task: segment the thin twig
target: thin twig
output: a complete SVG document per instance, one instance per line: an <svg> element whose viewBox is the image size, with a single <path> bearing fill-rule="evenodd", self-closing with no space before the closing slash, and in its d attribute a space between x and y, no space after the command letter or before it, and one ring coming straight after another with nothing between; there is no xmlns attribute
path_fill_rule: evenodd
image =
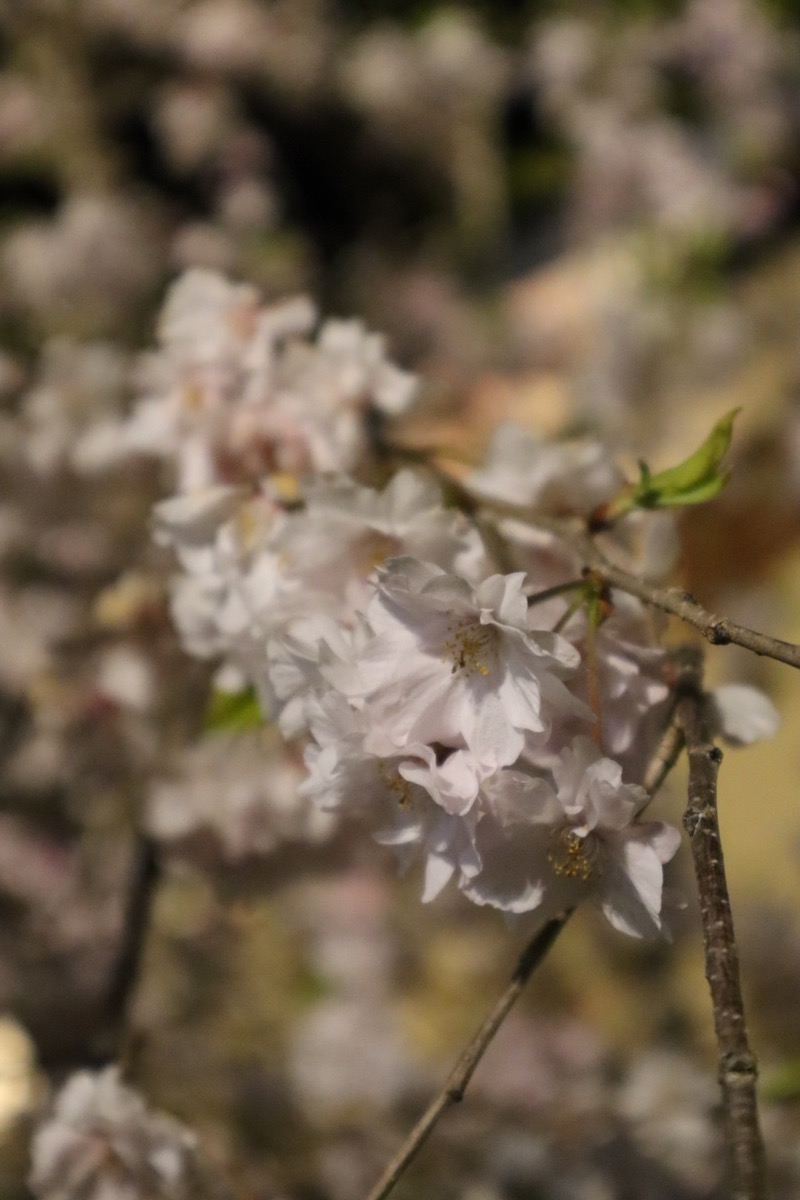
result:
<svg viewBox="0 0 800 1200"><path fill-rule="evenodd" d="M531 594L527 598L527 604L529 609L546 602L552 599L574 591L582 587L584 583L584 579L580 578L555 585Z"/></svg>
<svg viewBox="0 0 800 1200"><path fill-rule="evenodd" d="M462 1100L473 1073L533 972L545 956L571 915L572 909L546 923L533 938L521 955L508 986L455 1065L444 1085L391 1161L368 1196L366 1200L385 1200L424 1144L440 1119L449 1108Z"/></svg>
<svg viewBox="0 0 800 1200"><path fill-rule="evenodd" d="M648 763L642 783L645 790L652 799L659 790L678 760L685 743L683 732L673 712L668 721L661 738Z"/></svg>
<svg viewBox="0 0 800 1200"><path fill-rule="evenodd" d="M565 540L587 566L612 587L637 597L648 605L675 616L698 630L707 641L714 645L737 644L758 655L767 657L800 669L800 645L767 635L738 624L706 609L688 592L678 587L661 588L615 565L600 549L582 521L575 518L561 518L539 513L522 506L488 500L481 502L499 517L509 517L550 532ZM473 509L479 501L472 495L470 499ZM459 497L466 490L460 484Z"/></svg>
<svg viewBox="0 0 800 1200"><path fill-rule="evenodd" d="M650 606L675 616L698 630L707 641L714 645L737 644L758 655L770 658L800 669L800 645L758 632L705 609L689 592L677 587L660 588L616 566L601 551L582 520L539 513L530 508L476 495L429 458L427 466L465 512L475 518L482 508L498 517L507 517L550 532L568 542L588 568L592 569L612 587L637 597Z"/></svg>
<svg viewBox="0 0 800 1200"><path fill-rule="evenodd" d="M725 875L723 855L717 816L717 776L722 753L713 743L706 696L702 693L702 661L699 652L690 648L684 651L679 665L677 717L685 739L689 761L689 793L683 822L690 839L700 903L707 979L711 993L719 1060L719 1079L722 1093L731 1166L732 1200L767 1200L766 1165L757 1107L757 1065L749 1045L740 982L738 953Z"/></svg>
<svg viewBox="0 0 800 1200"><path fill-rule="evenodd" d="M586 562L613 587L638 597L645 603L675 616L697 629L710 644L717 645L737 644L758 655L768 657L800 669L800 646L758 632L737 624L725 617L714 614L702 607L691 594L677 587L660 588L614 566L596 548Z"/></svg>
<svg viewBox="0 0 800 1200"><path fill-rule="evenodd" d="M133 1032L130 1021L133 998L140 979L145 943L150 927L153 904L160 879L158 846L146 833L138 838L123 922L120 946L113 968L105 1002L105 1024L104 1037L108 1044L109 1057L124 1059L133 1053Z"/></svg>

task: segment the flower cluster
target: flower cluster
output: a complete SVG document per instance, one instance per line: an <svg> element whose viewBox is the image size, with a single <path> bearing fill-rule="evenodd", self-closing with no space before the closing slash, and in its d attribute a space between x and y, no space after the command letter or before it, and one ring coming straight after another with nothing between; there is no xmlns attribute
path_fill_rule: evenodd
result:
<svg viewBox="0 0 800 1200"><path fill-rule="evenodd" d="M256 696L287 738L302 739L308 776L299 791L326 812L358 815L404 865L422 859L426 901L452 880L470 900L514 914L534 912L541 920L591 897L617 929L642 937L662 930L662 867L678 848L677 830L642 816L649 799L641 780L668 701L659 625L636 598L608 593L581 569L580 559L566 538L515 519L497 518L491 534L458 508L447 507L433 473L399 469L382 488L366 486L344 470L367 474L364 395L387 411L405 406L414 383L377 353L378 342L349 326L346 356L339 324L337 358L324 334L316 344L296 341L302 306L260 311L252 293L219 279L192 274L177 283L162 320L161 392L148 397L133 415L132 429L161 428L163 451L172 447L180 492L155 507L155 537L173 549L182 569L173 589L173 614L187 651L219 662L218 687ZM484 464L464 481L471 494L555 516L585 517L612 499L623 477L601 444L585 442L544 445L510 426L499 430ZM609 555L652 572L672 558L671 519L639 512L622 519L605 536ZM346 414L348 435L337 442L330 414Z"/></svg>
<svg viewBox="0 0 800 1200"><path fill-rule="evenodd" d="M351 470L364 450L365 413L396 413L404 410L413 398L414 379L386 360L382 337L367 332L359 321L326 321L314 342L308 338L317 318L313 305L304 297L265 307L252 286L233 284L214 272L197 269L187 272L171 289L158 326L159 349L140 364L140 384L143 396L123 432L122 447L175 460L181 491L206 487L220 480L235 481L265 472L304 473Z"/></svg>

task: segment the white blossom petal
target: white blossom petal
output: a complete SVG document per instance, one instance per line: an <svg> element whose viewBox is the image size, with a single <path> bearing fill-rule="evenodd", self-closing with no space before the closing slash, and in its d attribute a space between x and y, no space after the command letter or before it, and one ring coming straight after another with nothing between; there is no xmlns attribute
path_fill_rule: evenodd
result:
<svg viewBox="0 0 800 1200"><path fill-rule="evenodd" d="M757 688L744 684L726 684L715 689L711 693L722 736L733 746L748 745L774 736L779 726L780 720L778 712L768 697Z"/></svg>

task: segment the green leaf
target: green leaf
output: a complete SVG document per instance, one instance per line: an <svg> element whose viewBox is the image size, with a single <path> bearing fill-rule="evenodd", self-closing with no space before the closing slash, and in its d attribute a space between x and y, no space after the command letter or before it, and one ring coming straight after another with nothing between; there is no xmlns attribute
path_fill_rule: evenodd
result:
<svg viewBox="0 0 800 1200"><path fill-rule="evenodd" d="M693 489L717 476L722 461L730 445L734 419L742 409L737 408L732 410L717 422L706 440L696 451L680 464L650 477L648 483L649 487L658 491L667 491L671 493Z"/></svg>
<svg viewBox="0 0 800 1200"><path fill-rule="evenodd" d="M703 503L714 498L722 491L729 481L730 473L726 472L704 482L693 488L672 494L666 493L661 493L657 504L652 507L676 507L689 506Z"/></svg>
<svg viewBox="0 0 800 1200"><path fill-rule="evenodd" d="M730 446L734 420L741 409L737 408L729 412L716 423L702 445L690 457L673 467L652 475L646 463L640 463L640 478L636 483L627 485L610 503L603 516L609 520L616 519L637 508L650 509L690 506L708 501L718 495L728 482L729 472L722 470L722 461Z"/></svg>
<svg viewBox="0 0 800 1200"><path fill-rule="evenodd" d="M260 726L264 723L264 716L254 689L251 687L239 692L234 693L218 690L212 692L204 718L204 727L207 732L240 732Z"/></svg>

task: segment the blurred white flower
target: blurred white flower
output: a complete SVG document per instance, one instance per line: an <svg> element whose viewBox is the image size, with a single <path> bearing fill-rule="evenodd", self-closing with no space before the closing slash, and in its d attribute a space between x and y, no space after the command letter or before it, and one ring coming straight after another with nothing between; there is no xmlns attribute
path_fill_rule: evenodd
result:
<svg viewBox="0 0 800 1200"><path fill-rule="evenodd" d="M734 683L717 687L710 693L720 733L725 740L735 746L743 746L773 737L778 729L781 720L775 707L763 692L752 686Z"/></svg>
<svg viewBox="0 0 800 1200"><path fill-rule="evenodd" d="M71 1076L56 1097L53 1114L39 1129L33 1138L30 1186L39 1200L127 1200L188 1200L192 1194L191 1167L196 1137L171 1117L149 1110L141 1096L121 1082L118 1067L112 1066L100 1072L81 1071Z"/></svg>
<svg viewBox="0 0 800 1200"><path fill-rule="evenodd" d="M224 858L232 862L250 855L264 855L289 842L322 842L334 832L337 818L311 803L298 789L304 775L299 759L261 728L236 733L214 732L186 750L178 759L174 778L160 781L153 788L148 802L146 822L153 835L165 841L178 841L205 832L217 839Z"/></svg>
<svg viewBox="0 0 800 1200"><path fill-rule="evenodd" d="M723 1153L721 1130L717 1115L719 1093L715 1081L688 1055L665 1050L649 1050L633 1062L619 1087L616 1106L623 1119L630 1124L634 1141L647 1157L661 1163L680 1178L685 1187L700 1194L712 1190L718 1182L718 1164Z"/></svg>
<svg viewBox="0 0 800 1200"><path fill-rule="evenodd" d="M42 349L37 378L23 397L16 449L21 445L22 452L36 471L46 475L68 464L82 473L107 468L120 459L123 453L121 442L122 408L127 395L129 363L126 354L111 342L77 342L68 337L51 338Z"/></svg>
<svg viewBox="0 0 800 1200"><path fill-rule="evenodd" d="M522 426L504 423L497 427L490 444L485 465L473 473L468 480L470 488L480 495L554 515L589 515L598 505L612 497L623 485L625 478L604 447L595 441L547 442L537 438Z"/></svg>
<svg viewBox="0 0 800 1200"><path fill-rule="evenodd" d="M265 308L253 287L235 284L215 272L196 268L179 277L169 293L159 323L159 350L143 359L139 378L144 393L124 432L128 451L153 455L174 461L179 491L190 491L226 483L251 482L270 472L306 473L350 470L366 452L366 416L370 406L392 415L408 407L417 388L414 378L388 361L383 337L368 332L359 321L327 321L313 342L308 337L317 317L312 303L303 297Z"/></svg>
<svg viewBox="0 0 800 1200"><path fill-rule="evenodd" d="M116 703L137 712L146 713L152 709L156 695L156 679L152 661L140 650L122 644L109 649L101 657L94 682L99 692Z"/></svg>
<svg viewBox="0 0 800 1200"><path fill-rule="evenodd" d="M45 329L100 335L119 328L134 305L146 295L161 270L160 242L162 233L149 208L121 195L76 193L68 197L52 221L31 221L17 227L7 239L2 256L9 288L22 306L32 312Z"/></svg>

